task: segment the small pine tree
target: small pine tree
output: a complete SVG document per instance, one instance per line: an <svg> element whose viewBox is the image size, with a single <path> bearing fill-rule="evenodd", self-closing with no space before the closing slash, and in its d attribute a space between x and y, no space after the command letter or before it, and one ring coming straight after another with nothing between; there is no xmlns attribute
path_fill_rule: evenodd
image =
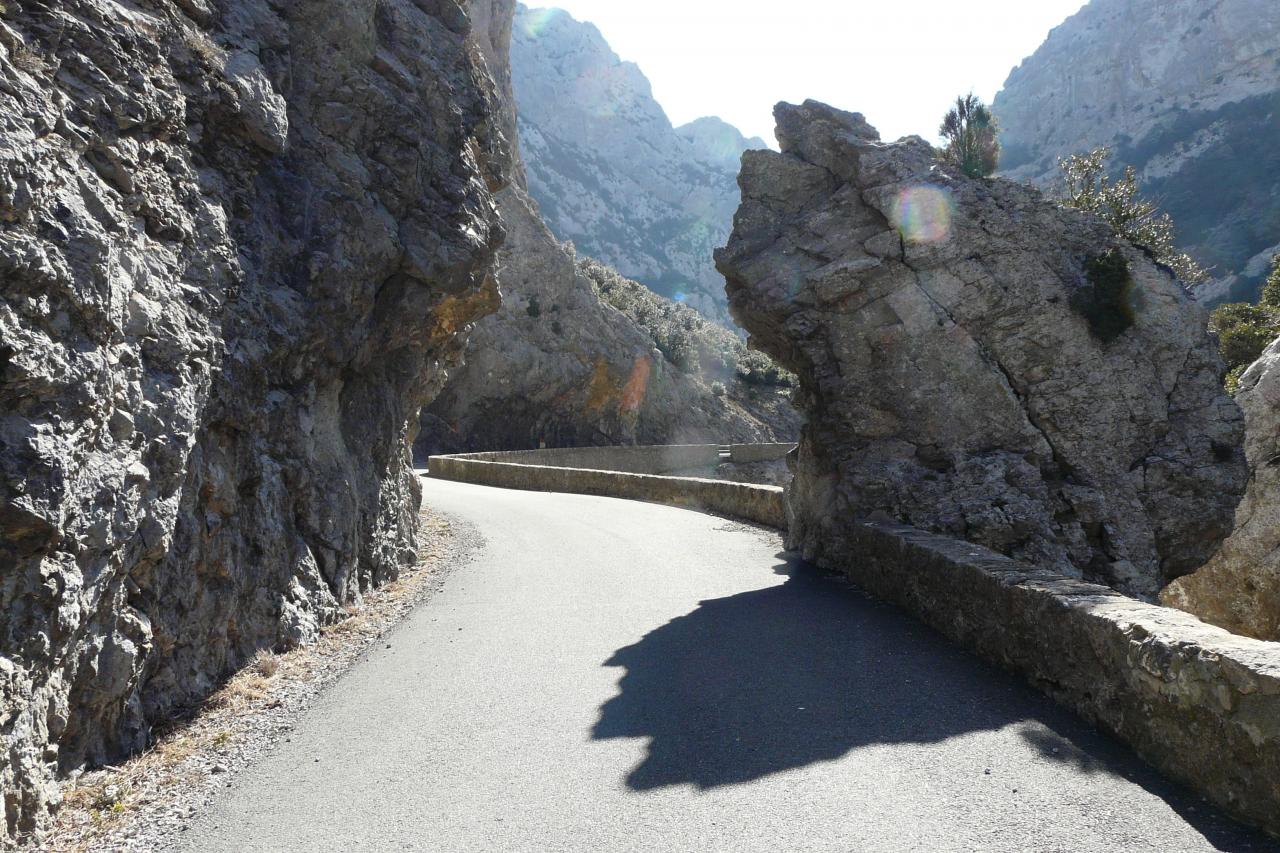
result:
<svg viewBox="0 0 1280 853"><path fill-rule="evenodd" d="M1000 146L997 138L998 126L989 108L971 93L957 98L955 105L946 115L938 132L947 141L943 154L944 159L960 168L963 173L974 178L989 176L995 172L999 162Z"/></svg>
<svg viewBox="0 0 1280 853"><path fill-rule="evenodd" d="M1058 195L1067 206L1095 214L1110 224L1118 234L1133 244L1151 252L1158 261L1168 266L1187 284L1200 284L1210 279L1207 271L1191 256L1177 250L1174 221L1154 203L1140 196L1136 171L1128 166L1120 178L1112 179L1107 170L1111 150L1103 146L1087 154L1070 156L1059 161L1062 176Z"/></svg>

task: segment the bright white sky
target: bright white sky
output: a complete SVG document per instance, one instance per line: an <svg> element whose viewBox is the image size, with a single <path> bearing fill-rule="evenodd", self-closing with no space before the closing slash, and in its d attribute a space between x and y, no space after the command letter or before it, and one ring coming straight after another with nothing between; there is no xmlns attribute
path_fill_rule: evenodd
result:
<svg viewBox="0 0 1280 853"><path fill-rule="evenodd" d="M941 118L956 95L972 91L989 103L1012 68L1036 50L1051 29L1084 6L1083 0L731 0L525 0L530 7L553 6L565 9L576 19L594 22L622 59L636 62L652 82L656 97L676 126L705 115L718 115L749 135L773 141L772 105L781 100L797 102L809 97L864 114L888 140L915 133L934 141Z"/></svg>

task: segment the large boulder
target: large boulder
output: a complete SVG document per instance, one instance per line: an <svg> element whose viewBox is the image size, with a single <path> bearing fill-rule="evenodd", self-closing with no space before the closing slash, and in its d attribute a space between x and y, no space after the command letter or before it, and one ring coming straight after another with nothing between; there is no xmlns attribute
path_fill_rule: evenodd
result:
<svg viewBox="0 0 1280 853"><path fill-rule="evenodd" d="M1050 202L1035 188L1003 180L969 179L940 164L931 146L917 137L886 144L861 117L811 102L777 107L779 152L747 152L740 181L744 196L730 244L716 256L727 283L731 310L759 346L800 375L802 408L808 416L791 489L792 542L811 558L835 564L851 559L841 527L860 517L885 516L926 529L954 535L1074 576L1100 581L1138 597L1153 598L1170 580L1200 567L1227 533L1245 481L1241 412L1221 388L1222 367L1205 327L1205 316L1167 269L1116 238L1104 223Z"/></svg>
<svg viewBox="0 0 1280 853"><path fill-rule="evenodd" d="M1280 463L1280 379L1280 340L1276 341L1242 377L1236 399L1243 409L1246 421L1245 449L1250 471L1249 486L1236 514L1236 528L1208 564L1194 574L1178 579L1161 594L1162 603L1188 611L1206 621L1235 632L1266 640L1280 641Z"/></svg>
<svg viewBox="0 0 1280 853"><path fill-rule="evenodd" d="M0 410L0 779L8 839L36 837L57 796L56 774L119 759L147 745L151 723L201 698L260 649L303 643L360 596L416 560L419 485L408 453L419 413L461 351L461 331L498 302L491 269L501 234L492 193L504 184L510 155L498 126L493 86L470 44L464 6L408 0L155 0L131 5L102 0L4 3L0 19Z"/></svg>

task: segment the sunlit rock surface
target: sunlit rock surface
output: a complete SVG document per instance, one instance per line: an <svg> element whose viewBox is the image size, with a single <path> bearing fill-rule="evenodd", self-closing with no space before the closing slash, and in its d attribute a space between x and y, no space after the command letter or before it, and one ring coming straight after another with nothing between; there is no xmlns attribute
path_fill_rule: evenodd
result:
<svg viewBox="0 0 1280 853"><path fill-rule="evenodd" d="M104 0L4 3L0 18L0 475L0 774L8 839L37 837L56 795L55 774L119 759L147 745L152 721L206 696L218 681L261 649L304 642L372 586L393 578L416 558L419 487L408 453L420 406L438 389L467 324L497 305L490 269L500 237L492 192L502 185L511 155L495 121L492 85L467 44L468 16L457 4L383 0L111 2Z"/></svg>
<svg viewBox="0 0 1280 853"><path fill-rule="evenodd" d="M1145 191L1175 217L1181 243L1211 269L1216 281L1196 291L1201 300L1255 298L1280 238L1280 146L1275 145L1280 109L1280 19L1275 0L1094 0L1056 29L1039 50L1013 71L993 104L1005 149L1001 168L1012 177L1048 182L1057 176L1057 158L1104 145L1112 146L1116 166L1133 165L1140 174Z"/></svg>
<svg viewBox="0 0 1280 853"><path fill-rule="evenodd" d="M1209 563L1193 575L1179 579L1162 593L1162 601L1234 632L1274 641L1280 640L1280 463L1280 379L1280 341L1275 341L1242 378L1236 398L1246 415L1246 453L1250 469L1249 487L1236 515L1236 528Z"/></svg>
<svg viewBox="0 0 1280 853"><path fill-rule="evenodd" d="M1012 556L1151 599L1172 579L1200 567L1226 535L1245 482L1240 409L1221 390L1221 363L1205 330L1205 316L1167 272L1127 245L1119 245L1105 224L1047 202L1035 188L1002 180L969 180L937 165L932 147L916 137L885 145L861 117L812 102L776 108L781 153L749 152L743 161L743 199L730 243L716 258L727 279L731 310L759 346L800 375L806 417L795 482L791 485L792 542L811 558L834 564L853 558L841 527L858 517L885 517L979 543ZM1102 311L1087 266L1115 250L1127 265L1130 291L1122 306ZM1108 323L1132 312L1132 326L1107 335Z"/></svg>
<svg viewBox="0 0 1280 853"><path fill-rule="evenodd" d="M620 61L593 24L578 22L561 10L520 8L515 22L512 55L515 92L520 114L521 147L528 170L528 189L556 237L573 241L581 253L598 259L665 296L682 299L710 317L727 321L722 280L713 266L712 252L726 240L739 196L735 182L742 150L766 147L760 139L746 139L732 127L715 119L705 119L676 130L652 95L649 82L636 64Z"/></svg>

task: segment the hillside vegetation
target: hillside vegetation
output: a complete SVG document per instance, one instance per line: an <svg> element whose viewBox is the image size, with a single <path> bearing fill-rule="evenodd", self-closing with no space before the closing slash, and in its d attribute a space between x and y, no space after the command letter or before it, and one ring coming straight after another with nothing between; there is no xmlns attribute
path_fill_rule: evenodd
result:
<svg viewBox="0 0 1280 853"><path fill-rule="evenodd" d="M685 373L700 375L707 379L723 381L737 380L752 386L787 388L795 386L797 378L763 353L748 348L739 336L706 318L696 310L658 295L643 285L626 278L613 269L591 258L579 257L578 265L602 300L627 316L649 335L666 360Z"/></svg>

